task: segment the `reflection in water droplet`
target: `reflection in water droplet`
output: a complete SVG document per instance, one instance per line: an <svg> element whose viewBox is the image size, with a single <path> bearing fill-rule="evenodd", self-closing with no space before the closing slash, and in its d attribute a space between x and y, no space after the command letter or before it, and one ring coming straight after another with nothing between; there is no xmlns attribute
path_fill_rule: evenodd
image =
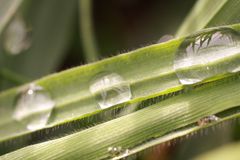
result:
<svg viewBox="0 0 240 160"><path fill-rule="evenodd" d="M28 30L26 25L23 19L19 16L17 16L11 21L6 30L4 33L4 47L7 52L8 53L14 55L20 54L22 51L27 50L30 46L31 44Z"/></svg>
<svg viewBox="0 0 240 160"><path fill-rule="evenodd" d="M172 35L165 35L161 37L158 41L158 43L161 43L166 42L174 38L174 36Z"/></svg>
<svg viewBox="0 0 240 160"><path fill-rule="evenodd" d="M42 128L46 125L51 114L51 112L55 104L53 100L51 99L49 94L41 87L34 84L30 84L28 89L21 94L17 100L16 107L16 108L13 114L13 118L18 121L25 125L26 125L29 130L36 130Z"/></svg>
<svg viewBox="0 0 240 160"><path fill-rule="evenodd" d="M99 105L102 109L110 107L114 105L122 103L127 101L131 99L132 96L129 83L126 82L120 75L113 73L111 74L105 75L101 77L96 79L90 86L90 89L91 93L95 95L97 99Z"/></svg>
<svg viewBox="0 0 240 160"><path fill-rule="evenodd" d="M204 126L211 123L218 121L220 119L218 117L214 115L211 115L206 117L199 119L201 120L197 120L199 121L197 122L199 126Z"/></svg>
<svg viewBox="0 0 240 160"><path fill-rule="evenodd" d="M215 76L233 72L237 72L240 71L240 34L233 30L228 28L224 28L224 29L203 33L199 35L186 38L184 42L183 42L175 56L174 64L174 68L179 79L182 84L192 84L197 83L201 81Z"/></svg>

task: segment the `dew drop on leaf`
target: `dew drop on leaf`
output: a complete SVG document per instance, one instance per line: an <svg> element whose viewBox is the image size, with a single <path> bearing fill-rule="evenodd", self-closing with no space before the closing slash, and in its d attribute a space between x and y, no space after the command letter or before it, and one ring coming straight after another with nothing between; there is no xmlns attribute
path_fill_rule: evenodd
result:
<svg viewBox="0 0 240 160"><path fill-rule="evenodd" d="M28 29L24 21L20 16L16 16L10 23L6 29L6 30L4 33L4 42L3 44L6 51L8 53L12 55L17 55L28 49L30 47L31 43Z"/></svg>
<svg viewBox="0 0 240 160"><path fill-rule="evenodd" d="M220 119L218 117L214 115L209 115L211 116L202 117L204 118L199 119L197 123L198 123L199 126L204 126L214 122L216 122Z"/></svg>
<svg viewBox="0 0 240 160"><path fill-rule="evenodd" d="M227 73L231 73L240 71L240 33L228 28L225 28L216 30L189 37L184 40L175 56L174 63L174 68L178 77L180 82L185 85L197 83L209 78L216 76L222 75Z"/></svg>
<svg viewBox="0 0 240 160"><path fill-rule="evenodd" d="M43 128L47 123L50 116L55 103L51 98L48 92L46 91L40 86L34 84L30 84L29 87L20 94L17 100L15 110L13 114L13 118L18 121L24 125L26 125L27 129L31 130L35 130Z"/></svg>
<svg viewBox="0 0 240 160"><path fill-rule="evenodd" d="M101 108L103 109L108 108L117 104L119 104L127 101L131 99L132 96L130 86L121 76L115 73L111 73L111 74L104 75L99 77L100 78L96 78L90 86L90 92L95 96L100 107Z"/></svg>
<svg viewBox="0 0 240 160"><path fill-rule="evenodd" d="M130 151L128 150L130 149L124 149L121 147L109 147L108 149L108 153L109 153L111 157L115 157L122 156L124 157L128 155Z"/></svg>

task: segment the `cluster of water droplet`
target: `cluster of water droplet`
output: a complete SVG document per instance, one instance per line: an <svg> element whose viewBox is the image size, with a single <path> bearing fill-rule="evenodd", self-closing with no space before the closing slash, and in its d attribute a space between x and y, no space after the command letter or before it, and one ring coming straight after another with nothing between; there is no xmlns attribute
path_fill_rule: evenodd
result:
<svg viewBox="0 0 240 160"><path fill-rule="evenodd" d="M30 84L27 89L22 92L21 93L18 98L16 103L16 107L14 112L13 114L13 118L18 121L25 125L26 125L27 129L32 130L36 130L44 127L47 123L50 116L55 103L51 98L48 92L47 92L40 86L34 84Z"/></svg>
<svg viewBox="0 0 240 160"><path fill-rule="evenodd" d="M131 99L132 96L130 87L129 83L124 80L119 74L114 73L110 73L110 74L103 75L95 79L91 85L90 86L90 90L93 95L95 95L96 98L100 107L103 109L122 103L127 101Z"/></svg>
<svg viewBox="0 0 240 160"><path fill-rule="evenodd" d="M224 29L212 31L206 33L202 33L199 35L193 36L186 38L184 42L181 45L178 52L176 53L174 63L174 68L178 77L180 82L185 85L197 83L209 78L219 75L240 71L240 34L233 30L228 28L224 28Z"/></svg>
<svg viewBox="0 0 240 160"><path fill-rule="evenodd" d="M20 122L25 125L30 130L36 130L44 127L47 123L50 117L53 108L55 103L51 98L50 94L46 91L42 87L35 84L30 84L25 90L20 93L16 103L16 107L12 117L16 120ZM107 108L127 101L131 99L132 93L131 95L130 85L119 75L115 73L111 73L98 78L90 85L90 89L91 93L95 95L98 103L101 108ZM117 149L113 148L113 151Z"/></svg>

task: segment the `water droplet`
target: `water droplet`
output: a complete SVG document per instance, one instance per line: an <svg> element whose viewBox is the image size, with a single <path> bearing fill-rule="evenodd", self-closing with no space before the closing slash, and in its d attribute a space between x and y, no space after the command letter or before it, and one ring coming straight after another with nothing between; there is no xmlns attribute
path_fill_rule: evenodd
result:
<svg viewBox="0 0 240 160"><path fill-rule="evenodd" d="M220 119L218 117L214 115L212 115L204 117L199 120L197 121L199 122L197 122L199 126L204 126L214 122L216 122Z"/></svg>
<svg viewBox="0 0 240 160"><path fill-rule="evenodd" d="M22 51L26 50L30 47L31 43L30 41L29 32L25 23L22 17L18 16L16 16L10 23L6 29L6 30L4 33L4 47L8 54L16 55L22 53Z"/></svg>
<svg viewBox="0 0 240 160"><path fill-rule="evenodd" d="M95 95L99 105L102 109L110 107L127 101L130 100L132 96L129 83L128 83L119 75L115 73L111 73L100 77L101 78L97 78L90 86L90 89L91 93Z"/></svg>
<svg viewBox="0 0 240 160"><path fill-rule="evenodd" d="M108 149L108 153L109 153L111 157L115 157L120 156L120 155L124 157L125 156L126 156L130 153L129 149L124 149L121 147L109 147Z"/></svg>
<svg viewBox="0 0 240 160"><path fill-rule="evenodd" d="M53 100L51 99L49 94L40 86L34 84L30 84L27 90L23 91L17 99L16 108L13 114L13 118L18 121L25 125L26 125L27 129L32 130L36 130L42 128L46 125L51 114L51 112L55 104Z"/></svg>
<svg viewBox="0 0 240 160"><path fill-rule="evenodd" d="M161 37L158 41L158 43L161 43L166 42L174 38L174 36L172 35L165 35Z"/></svg>
<svg viewBox="0 0 240 160"><path fill-rule="evenodd" d="M215 76L233 72L237 72L240 71L240 33L228 28L225 28L220 30L216 30L189 37L185 39L185 40L181 45L178 51L175 56L174 64L174 68L179 79L182 84L193 84Z"/></svg>
<svg viewBox="0 0 240 160"><path fill-rule="evenodd" d="M122 151L122 148L120 147L109 147L108 149L108 153L112 156L114 157L120 155Z"/></svg>

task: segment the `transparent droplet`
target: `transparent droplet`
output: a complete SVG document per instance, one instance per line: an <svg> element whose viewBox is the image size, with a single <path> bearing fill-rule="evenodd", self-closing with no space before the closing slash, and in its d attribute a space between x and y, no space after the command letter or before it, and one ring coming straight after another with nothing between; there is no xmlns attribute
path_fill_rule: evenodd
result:
<svg viewBox="0 0 240 160"><path fill-rule="evenodd" d="M179 79L182 84L193 84L218 75L222 75L228 73L236 72L240 71L240 34L234 30L227 28L222 29L203 33L190 37L186 38L179 48L179 49L175 56L174 64L174 68Z"/></svg>
<svg viewBox="0 0 240 160"><path fill-rule="evenodd" d="M218 117L214 115L212 115L204 117L199 120L197 121L199 122L197 122L199 126L204 126L214 122L216 122L220 119Z"/></svg>
<svg viewBox="0 0 240 160"><path fill-rule="evenodd" d="M111 157L116 157L121 155L122 156L127 156L129 153L130 152L129 149L124 149L121 147L109 147L108 149L108 153L109 153Z"/></svg>
<svg viewBox="0 0 240 160"><path fill-rule="evenodd" d="M40 86L38 86L34 84L30 84L27 90L23 91L18 98L16 104L16 108L13 114L13 118L18 121L25 125L26 125L27 129L32 130L36 130L45 127L51 114L53 108L55 104L55 103L51 98L49 94Z"/></svg>
<svg viewBox="0 0 240 160"><path fill-rule="evenodd" d="M172 35L165 35L161 37L158 41L158 43L161 43L166 42L174 38L174 36Z"/></svg>
<svg viewBox="0 0 240 160"><path fill-rule="evenodd" d="M128 83L119 75L115 73L110 74L104 75L94 81L93 82L90 86L90 92L95 95L99 105L102 109L110 107L127 101L131 99L132 96L129 83Z"/></svg>
<svg viewBox="0 0 240 160"><path fill-rule="evenodd" d="M20 54L21 53L29 48L31 44L30 40L29 33L28 29L24 21L20 16L16 16L10 23L6 29L6 30L4 33L4 47L7 52L8 53L14 55Z"/></svg>

